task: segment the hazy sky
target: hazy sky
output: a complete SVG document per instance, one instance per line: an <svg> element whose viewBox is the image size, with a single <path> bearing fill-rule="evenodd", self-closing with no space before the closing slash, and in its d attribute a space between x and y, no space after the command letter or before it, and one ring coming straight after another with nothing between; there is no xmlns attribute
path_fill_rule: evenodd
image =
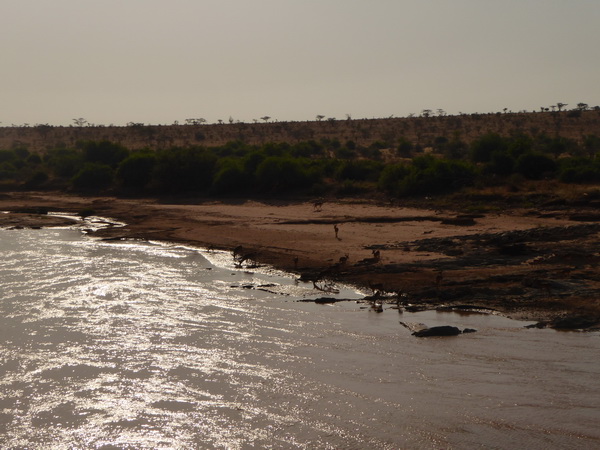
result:
<svg viewBox="0 0 600 450"><path fill-rule="evenodd" d="M279 120L313 120L317 114L340 119L400 116L441 108L449 113L533 109L563 101L573 107L579 102L600 105L600 0L178 0L0 0L0 125L29 123L70 124L80 116L95 124L124 124L130 121L165 125L190 118L252 121L266 115Z"/></svg>

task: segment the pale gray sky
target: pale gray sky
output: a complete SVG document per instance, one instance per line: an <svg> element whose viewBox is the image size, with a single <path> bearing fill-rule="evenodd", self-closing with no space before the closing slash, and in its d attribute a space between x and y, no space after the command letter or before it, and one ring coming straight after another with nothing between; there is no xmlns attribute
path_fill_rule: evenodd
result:
<svg viewBox="0 0 600 450"><path fill-rule="evenodd" d="M348 113L354 118L402 116L440 107L449 113L533 109L561 102L574 106L579 102L600 105L600 0L167 0L0 0L0 125L29 123L72 124L72 119L82 117L93 123L122 125L130 121L165 125L190 118L252 121L266 115L279 120L313 120L317 114L344 119Z"/></svg>

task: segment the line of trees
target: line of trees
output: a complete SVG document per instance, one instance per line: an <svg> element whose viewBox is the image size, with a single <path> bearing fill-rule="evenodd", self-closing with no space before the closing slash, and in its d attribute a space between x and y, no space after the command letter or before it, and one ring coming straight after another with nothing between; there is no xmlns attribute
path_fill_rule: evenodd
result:
<svg viewBox="0 0 600 450"><path fill-rule="evenodd" d="M73 148L65 146L51 149L42 154L32 153L23 147L0 150L0 185L6 189L68 189L91 192L112 191L118 193L158 194L199 193L203 195L232 195L236 196L289 194L353 196L380 191L392 196L428 195L451 192L473 185L497 184L516 176L533 180L552 178L567 183L600 183L600 138L594 135L586 136L582 143L560 137L517 135L508 137L490 133L482 136L468 145L461 141L460 136L436 138L427 154L408 140L400 139L392 146L388 143L375 143L367 148L360 148L350 140L342 144L339 140L304 141L296 144L276 143L249 145L238 140L219 147L174 147L162 150L131 150L111 141L81 141Z"/></svg>

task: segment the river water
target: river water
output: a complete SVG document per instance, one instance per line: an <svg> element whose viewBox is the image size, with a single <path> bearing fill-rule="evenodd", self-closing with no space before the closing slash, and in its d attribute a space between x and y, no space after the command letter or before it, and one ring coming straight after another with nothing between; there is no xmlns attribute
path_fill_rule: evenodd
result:
<svg viewBox="0 0 600 450"><path fill-rule="evenodd" d="M291 276L269 271L235 269L230 255L156 243L136 242L104 242L88 238L75 229L0 230L0 448L461 448L600 448L600 333L561 332L523 328L527 324L492 315L425 312L401 314L391 307L378 314L353 301L321 306L296 300L320 296L309 284L296 284ZM478 329L476 333L447 338L414 338L400 321L438 325L447 324ZM342 286L339 296L357 298L361 295Z"/></svg>

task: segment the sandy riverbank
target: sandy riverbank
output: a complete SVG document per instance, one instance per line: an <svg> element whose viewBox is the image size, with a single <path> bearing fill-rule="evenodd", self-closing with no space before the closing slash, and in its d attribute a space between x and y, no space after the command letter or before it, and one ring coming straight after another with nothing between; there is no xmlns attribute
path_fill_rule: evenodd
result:
<svg viewBox="0 0 600 450"><path fill-rule="evenodd" d="M31 215L35 208L73 212L91 208L95 214L114 218L127 223L125 227L98 231L96 235L106 238L133 238L163 240L228 250L241 246L243 255L253 254L252 259L307 276L345 281L387 292L405 292L412 305L471 305L492 308L515 317L532 320L542 320L569 314L590 317L590 323L600 318L599 225L596 221L575 219L571 210L550 211L515 210L502 213L463 217L455 212L377 204L367 201L331 201L316 209L311 202L210 201L202 202L74 196L46 192L42 193L5 193L0 196L0 211L27 211L31 214L0 214L0 226L53 226L54 217Z"/></svg>

